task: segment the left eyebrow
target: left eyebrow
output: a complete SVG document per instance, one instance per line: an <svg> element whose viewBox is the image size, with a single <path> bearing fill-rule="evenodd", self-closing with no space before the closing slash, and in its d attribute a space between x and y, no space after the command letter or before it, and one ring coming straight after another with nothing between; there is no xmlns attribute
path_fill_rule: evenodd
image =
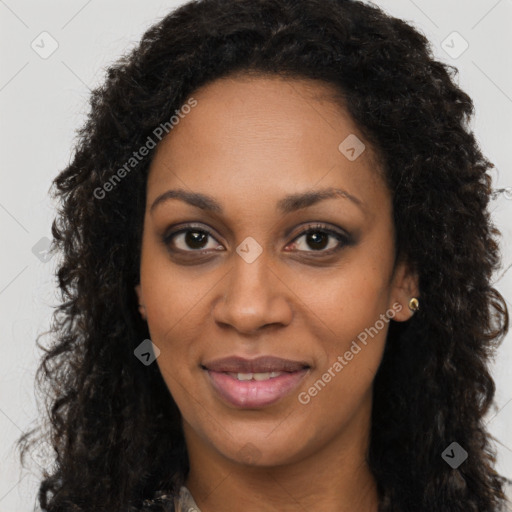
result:
<svg viewBox="0 0 512 512"><path fill-rule="evenodd" d="M284 214L311 206L325 199L340 198L344 198L349 200L355 204L361 209L363 209L364 204L360 199L344 190L339 188L334 188L330 187L316 191L310 191L303 193L292 194L285 197L278 202L278 209Z"/></svg>
<svg viewBox="0 0 512 512"><path fill-rule="evenodd" d="M339 188L334 188L330 187L316 191L310 191L288 195L278 201L277 208L281 213L286 214L297 210L306 208L326 199L339 198L348 199L364 211L364 204L360 199L344 190ZM212 212L222 214L224 210L220 203L213 197L201 193L193 192L189 192L182 189L173 189L165 192L156 198L149 209L151 214L158 205L171 199L178 199L203 210Z"/></svg>

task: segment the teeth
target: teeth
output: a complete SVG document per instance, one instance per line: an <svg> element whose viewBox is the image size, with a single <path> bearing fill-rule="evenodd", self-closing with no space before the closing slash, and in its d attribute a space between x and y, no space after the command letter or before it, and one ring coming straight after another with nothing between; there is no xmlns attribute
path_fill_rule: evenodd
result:
<svg viewBox="0 0 512 512"><path fill-rule="evenodd" d="M275 371L274 372L256 373L229 373L229 375L235 378L240 381L247 381L251 380L262 381L269 380L269 379L277 377L284 372Z"/></svg>
<svg viewBox="0 0 512 512"><path fill-rule="evenodd" d="M268 373L254 373L253 376L254 380L259 381L267 380L270 379L270 373L266 372Z"/></svg>

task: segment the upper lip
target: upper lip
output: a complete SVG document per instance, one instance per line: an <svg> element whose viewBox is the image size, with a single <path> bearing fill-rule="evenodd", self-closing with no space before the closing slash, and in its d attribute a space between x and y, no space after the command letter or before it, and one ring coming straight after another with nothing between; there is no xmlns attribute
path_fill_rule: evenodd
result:
<svg viewBox="0 0 512 512"><path fill-rule="evenodd" d="M282 372L293 372L308 368L309 366L307 362L290 360L272 356L263 356L253 359L247 359L237 356L226 357L201 364L206 369L218 372L247 373L261 373L281 371Z"/></svg>

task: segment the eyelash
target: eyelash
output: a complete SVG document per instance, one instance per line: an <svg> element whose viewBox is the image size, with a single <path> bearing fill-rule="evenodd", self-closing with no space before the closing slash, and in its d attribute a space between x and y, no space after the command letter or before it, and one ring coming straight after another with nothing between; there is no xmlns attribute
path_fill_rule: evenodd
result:
<svg viewBox="0 0 512 512"><path fill-rule="evenodd" d="M301 237L311 233L321 233L334 238L338 241L338 246L327 250L322 250L296 251L300 253L308 253L314 255L314 257L323 256L329 256L339 251L352 243L351 237L346 234L329 228L325 225L321 224L309 224L302 229L294 238L292 244ZM176 236L183 233L192 232L202 233L216 240L214 236L207 230L198 226L188 225L176 230L165 234L162 238L164 244L171 252L192 253L200 255L211 253L212 249L203 250L199 249L195 250L172 249L171 243Z"/></svg>

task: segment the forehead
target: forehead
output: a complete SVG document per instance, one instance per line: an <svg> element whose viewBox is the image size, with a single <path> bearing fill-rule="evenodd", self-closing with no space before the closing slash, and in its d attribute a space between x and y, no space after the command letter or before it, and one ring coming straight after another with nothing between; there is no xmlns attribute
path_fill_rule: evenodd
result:
<svg viewBox="0 0 512 512"><path fill-rule="evenodd" d="M216 80L192 93L197 105L181 116L179 122L159 144L151 165L148 181L148 199L153 198L165 188L187 188L223 197L230 197L237 193L243 196L257 194L264 203L272 197L319 187L340 186L366 196L368 200L376 200L375 193L387 194L387 190L381 178L373 149L366 143L359 128L340 102L335 100L336 91L333 87L320 81L288 79L277 77L258 77L239 76Z"/></svg>

